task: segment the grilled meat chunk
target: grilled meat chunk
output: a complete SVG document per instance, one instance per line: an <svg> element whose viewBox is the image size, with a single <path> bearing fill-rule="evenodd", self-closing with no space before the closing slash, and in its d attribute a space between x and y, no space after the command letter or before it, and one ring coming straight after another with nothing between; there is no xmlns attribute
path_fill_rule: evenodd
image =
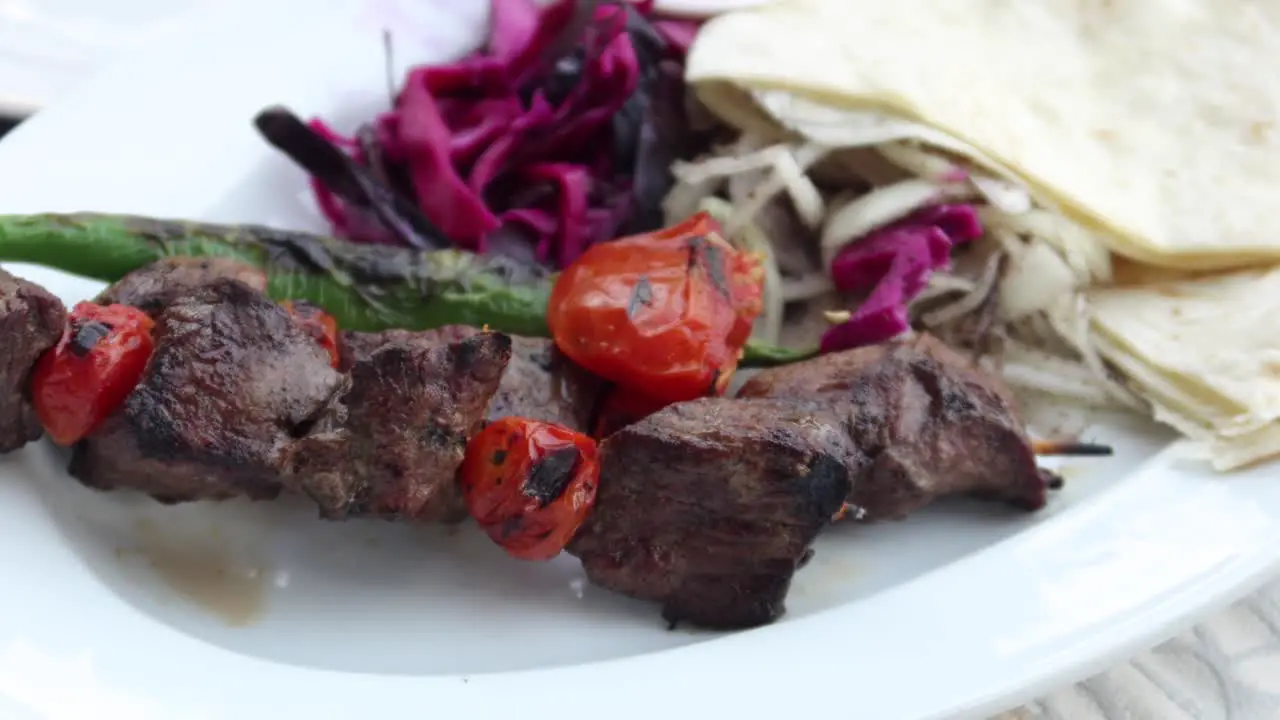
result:
<svg viewBox="0 0 1280 720"><path fill-rule="evenodd" d="M228 258L203 258L174 256L161 259L149 265L129 273L101 293L95 301L100 304L120 304L134 307L155 318L167 307L219 279L237 280L258 291L266 291L267 276L260 270Z"/></svg>
<svg viewBox="0 0 1280 720"><path fill-rule="evenodd" d="M455 477L471 435L479 429L511 355L511 338L498 333L478 333L454 343L443 343L426 333L406 333L373 349L351 346L347 357L351 386L338 401L342 411L326 417L300 443L289 480L291 487L312 497L320 507L321 516L328 519L364 516L421 521L458 522L467 515Z"/></svg>
<svg viewBox="0 0 1280 720"><path fill-rule="evenodd" d="M66 311L61 301L43 288L0 270L0 453L10 452L41 436L42 428L27 398L27 380L34 364L44 351L56 344L62 334L66 319Z"/></svg>
<svg viewBox="0 0 1280 720"><path fill-rule="evenodd" d="M279 305L255 289L235 279L215 279L176 299L160 313L154 333L156 348L141 381L122 406L75 449L69 472L88 486L100 489L133 488L166 503L245 496L255 499L273 499L281 490L281 474L289 465L295 439L328 408L347 380L332 368L328 355Z"/></svg>
<svg viewBox="0 0 1280 720"><path fill-rule="evenodd" d="M1010 393L999 379L973 366L969 360L928 334L911 338L822 356L812 360L762 371L749 380L737 395L743 398L815 398L825 400L844 418L854 443L867 459L849 497L855 517L867 521L899 519L942 496L965 493L1004 501L1029 511L1044 507L1047 490L1057 479L1039 467Z"/></svg>
<svg viewBox="0 0 1280 720"><path fill-rule="evenodd" d="M488 409L487 419L514 416L555 423L582 432L588 432L602 381L561 354L550 339L513 336L511 359ZM481 333L480 329L463 325L451 325L422 332L395 330L372 333L348 332L342 335L344 366L390 343L411 342L416 338L428 338L433 342L455 342Z"/></svg>
<svg viewBox="0 0 1280 720"><path fill-rule="evenodd" d="M403 346L428 347L439 343L439 339L435 336L434 331L416 331L401 329L393 329L375 332L340 331L339 336L340 360L339 369L348 373L357 362L367 361L376 352L387 347L398 345Z"/></svg>
<svg viewBox="0 0 1280 720"><path fill-rule="evenodd" d="M591 582L634 597L662 602L664 619L714 628L743 628L769 623L784 613L784 599L795 571L807 559L810 544L848 497L855 451L837 419L822 403L707 398L673 405L615 433L601 445L601 478L594 510L568 549L581 560Z"/></svg>

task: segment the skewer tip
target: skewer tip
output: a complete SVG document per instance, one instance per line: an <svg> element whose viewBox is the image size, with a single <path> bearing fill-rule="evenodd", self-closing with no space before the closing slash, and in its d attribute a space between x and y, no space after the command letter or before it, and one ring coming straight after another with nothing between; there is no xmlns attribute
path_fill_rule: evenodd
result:
<svg viewBox="0 0 1280 720"><path fill-rule="evenodd" d="M1045 441L1033 441L1031 445L1034 453L1040 456L1113 456L1113 448L1108 445L1075 441Z"/></svg>

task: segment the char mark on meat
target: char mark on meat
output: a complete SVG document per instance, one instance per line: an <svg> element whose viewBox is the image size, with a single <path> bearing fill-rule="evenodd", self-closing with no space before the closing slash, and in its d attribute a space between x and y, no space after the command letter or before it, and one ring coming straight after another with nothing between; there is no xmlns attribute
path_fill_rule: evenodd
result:
<svg viewBox="0 0 1280 720"><path fill-rule="evenodd" d="M821 398L843 417L854 443L868 459L854 482L849 501L857 517L865 521L899 519L942 496L967 494L1004 501L1025 510L1042 508L1053 476L1039 468L1009 390L1000 381L930 335L920 336L828 355L801 363L762 371L743 386L739 398Z"/></svg>
<svg viewBox="0 0 1280 720"><path fill-rule="evenodd" d="M489 405L487 420L515 416L559 424L580 432L588 432L602 384L599 379L561 354L550 339L512 336L512 354L498 389ZM348 332L342 334L343 365L348 368L358 358L367 357L374 351L389 344L421 341L435 343L456 342L480 333L480 329L462 325L449 325L437 329L418 332L395 330L374 333Z"/></svg>
<svg viewBox="0 0 1280 720"><path fill-rule="evenodd" d="M129 273L101 293L95 301L100 304L122 304L142 310L154 319L167 307L215 281L225 279L237 280L258 291L265 292L267 285L266 275L260 270L233 259L216 257L204 258L175 256L162 259Z"/></svg>
<svg viewBox="0 0 1280 720"><path fill-rule="evenodd" d="M246 496L257 500L277 497L298 435L328 408L347 380L332 368L328 355L277 303L239 280L214 279L173 302L160 313L154 333L156 348L140 383L123 405L75 449L69 472L88 486L100 489L131 488L167 503Z"/></svg>
<svg viewBox="0 0 1280 720"><path fill-rule="evenodd" d="M479 429L511 355L511 338L497 333L479 333L448 344L424 333L394 332L374 347L347 342L350 389L338 400L339 412L323 420L300 442L289 481L291 487L317 501L323 518L334 519L363 516L416 521L460 522L467 514L455 476L470 437Z"/></svg>
<svg viewBox="0 0 1280 720"><path fill-rule="evenodd" d="M415 331L400 329L392 329L378 332L340 331L339 336L340 361L339 370L349 373L356 363L369 360L377 351L393 345L430 347L440 342L430 331Z"/></svg>
<svg viewBox="0 0 1280 720"><path fill-rule="evenodd" d="M37 359L60 339L66 320L66 311L60 300L41 287L0 270L0 453L11 452L40 437L42 428L27 396L28 377Z"/></svg>
<svg viewBox="0 0 1280 720"><path fill-rule="evenodd" d="M671 623L684 622L719 629L743 628L769 623L784 613L784 599L796 569L809 559L811 542L839 509L850 491L850 468L856 464L855 451L836 418L823 404L809 402L708 398L672 405L614 434L601 445L601 479L594 510L570 546L593 583L632 596L662 603L664 617Z"/></svg>

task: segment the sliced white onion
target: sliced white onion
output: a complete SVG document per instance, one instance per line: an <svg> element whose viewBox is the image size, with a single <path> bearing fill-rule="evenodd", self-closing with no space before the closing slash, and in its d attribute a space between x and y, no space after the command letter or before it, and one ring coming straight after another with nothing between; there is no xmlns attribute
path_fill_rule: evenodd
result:
<svg viewBox="0 0 1280 720"><path fill-rule="evenodd" d="M979 219L983 224L986 237L994 239L1000 246L1002 251L1011 258L1016 258L1024 252L1026 243L1016 234L1005 228L988 220L998 212L988 207L979 207L978 211Z"/></svg>
<svg viewBox="0 0 1280 720"><path fill-rule="evenodd" d="M746 203L756 189L767 180L770 169L760 168L728 176L724 186L724 194L732 205L736 207Z"/></svg>
<svg viewBox="0 0 1280 720"><path fill-rule="evenodd" d="M1077 277L1058 254L1041 241L1035 239L1026 245L1025 250L1015 257L1011 257L1004 277L1000 286L1000 313L1006 320L1015 321L1047 308L1062 296L1071 294L1077 288Z"/></svg>
<svg viewBox="0 0 1280 720"><path fill-rule="evenodd" d="M797 145L777 144L740 155L715 156L692 162L676 162L671 169L678 185L668 196L671 210L681 208L687 199L690 187L708 187L708 182L760 171L768 171L763 180L752 189L747 199L734 208L732 214L722 221L728 233L733 234L753 221L756 214L780 192L787 191L801 220L808 228L817 228L825 214L825 203L821 193L806 174L809 167L827 154L830 148L811 143Z"/></svg>
<svg viewBox="0 0 1280 720"><path fill-rule="evenodd" d="M678 222L696 212L702 199L717 195L729 180L747 175L758 175L771 167L771 159L765 151L770 145L751 133L744 133L733 143L713 149L712 154L694 161L676 161L671 168L675 183L663 202L664 217L669 225Z"/></svg>
<svg viewBox="0 0 1280 720"><path fill-rule="evenodd" d="M772 118L778 121L786 129L814 141L834 147L845 148L868 147L899 140L928 136L931 130L920 124L878 111L835 107L830 104L814 101L790 91L769 89L750 92L752 99Z"/></svg>
<svg viewBox="0 0 1280 720"><path fill-rule="evenodd" d="M1096 414L1091 403L1035 391L1027 388L1015 387L1019 403L1019 409L1027 428L1038 437L1049 438L1078 438L1089 429Z"/></svg>
<svg viewBox="0 0 1280 720"><path fill-rule="evenodd" d="M1018 214L1030 211L1034 207L1030 192L1023 186L1016 182L991 176L983 172L974 172L958 164L943 154L926 148L913 141L904 141L884 144L876 148L884 157L905 170L923 179L944 183L951 182L969 182L981 198L999 211L1011 214Z"/></svg>
<svg viewBox="0 0 1280 720"><path fill-rule="evenodd" d="M773 167L779 153L787 154L786 145L775 145L744 154L715 155L694 161L678 161L672 164L672 173L677 180L687 183L698 183L713 179L720 179L745 172Z"/></svg>
<svg viewBox="0 0 1280 720"><path fill-rule="evenodd" d="M1114 380L1107 368L1097 347L1098 339L1094 337L1090 327L1091 319L1086 298L1077 292L1058 300L1045 310L1044 315L1058 336L1072 345L1080 355L1084 364L1093 374L1096 379L1116 401L1129 408L1145 411L1146 403L1126 387Z"/></svg>
<svg viewBox="0 0 1280 720"><path fill-rule="evenodd" d="M1114 405L1113 396L1091 371L1079 363L1029 346L1012 339L1006 342L1003 369L1006 380L1012 384L1042 392L1088 402L1097 405Z"/></svg>
<svg viewBox="0 0 1280 720"><path fill-rule="evenodd" d="M976 285L973 280L945 272L935 272L930 276L926 287L915 296L909 303L909 309L913 309L931 302L946 295L965 294L972 292Z"/></svg>
<svg viewBox="0 0 1280 720"><path fill-rule="evenodd" d="M978 174L974 174L968 179L991 206L1005 213L1015 215L1028 212L1033 208L1033 201L1031 195L1026 189L1015 183Z"/></svg>
<svg viewBox="0 0 1280 720"><path fill-rule="evenodd" d="M938 292L956 292L954 291L967 292L972 291L975 286L975 282L970 279L954 275L944 272L935 272L930 277L925 292L933 291Z"/></svg>
<svg viewBox="0 0 1280 720"><path fill-rule="evenodd" d="M696 182L677 180L662 202L662 208L665 220L668 225L673 224L687 218L696 212L699 204L704 198L715 196L724 182L723 178L717 177L703 178Z"/></svg>
<svg viewBox="0 0 1280 720"><path fill-rule="evenodd" d="M820 242L825 267L840 250L876 230L904 218L921 209L942 202L965 198L970 191L962 185L943 184L921 179L911 179L873 190L830 212L824 227Z"/></svg>
<svg viewBox="0 0 1280 720"><path fill-rule="evenodd" d="M1088 230L1059 213L1038 209L1034 209L1025 213L1014 215L998 212L988 213L983 216L989 226L1024 236L1031 236L1046 242L1061 255L1083 284L1105 281L1111 277L1110 254L1101 240Z"/></svg>
<svg viewBox="0 0 1280 720"><path fill-rule="evenodd" d="M920 320L929 327L937 327L956 320L978 310L995 290L995 286L1000 276L1000 255L992 254L988 260L978 281L970 291L954 302L924 314Z"/></svg>
<svg viewBox="0 0 1280 720"><path fill-rule="evenodd" d="M889 161L922 179L940 183L963 182L968 176L967 170L939 154L932 153L913 143L905 142L892 142L877 146L877 151Z"/></svg>
<svg viewBox="0 0 1280 720"><path fill-rule="evenodd" d="M1003 365L1002 376L1010 385L1100 406L1112 405L1111 396L1106 390L1091 382L1084 382L1077 378L1067 376L1049 369L1006 360Z"/></svg>
<svg viewBox="0 0 1280 720"><path fill-rule="evenodd" d="M754 189L746 202L740 205L726 221L726 229L731 232L751 222L759 211L779 193L785 190L791 199L797 215L806 227L816 229L820 224L825 213L825 204L820 192L806 174L807 169L824 156L829 150L819 145L807 144L798 147L776 146L765 151L770 153L772 172L764 181Z"/></svg>
<svg viewBox="0 0 1280 720"><path fill-rule="evenodd" d="M998 291L1005 352L997 359L1007 380L1021 392L1066 403L1118 404L1142 410L1146 405L1110 373L1092 336L1087 305L1077 289L1110 279L1111 257L1098 233L1035 197L1014 174L960 144L925 127L868 113L831 112L817 107L805 120L807 143L783 143L746 133L733 146L718 148L712 157L673 166L677 182L663 204L669 220L676 221L701 208L712 211L736 245L766 254L765 309L753 330L753 336L773 340L781 336L783 312L786 302L810 301L814 310L834 289L829 276L799 266L796 279L783 279L776 262L782 250L806 239L801 226L818 231L823 269L843 247L932 204L962 201L977 204L989 247L1009 258L1002 278L991 263L975 279L949 272L934 273L912 305L946 303L925 313L922 322L944 334L957 321L980 310L992 291ZM852 167L851 177L877 185L868 193L823 194L808 176L811 167L835 150L853 147L875 147ZM765 233L762 210L789 207L786 232ZM894 167L913 177L900 182L885 182ZM960 165L948 152L974 159L974 169ZM848 312L829 312L828 323L848 319ZM732 202L712 197L727 190ZM791 203L774 203L785 192ZM821 124L825 134L809 132Z"/></svg>

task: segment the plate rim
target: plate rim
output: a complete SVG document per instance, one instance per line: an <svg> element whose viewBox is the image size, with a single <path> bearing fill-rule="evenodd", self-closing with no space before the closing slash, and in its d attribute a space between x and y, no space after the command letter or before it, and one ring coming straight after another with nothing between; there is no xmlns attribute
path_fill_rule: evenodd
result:
<svg viewBox="0 0 1280 720"><path fill-rule="evenodd" d="M62 624L33 610L0 614L0 698L27 704L49 700L26 698L13 679L50 683L31 674L42 667L60 672L55 688L142 711L136 717L260 716L299 705L321 682L344 688L338 700L329 694L314 701L321 718L368 711L370 697L398 708L412 703L453 704L484 717L507 715L516 708L562 705L564 684L629 699L614 709L623 718L678 712L699 698L718 697L721 709L754 717L781 712L829 712L843 690L857 688L856 699L878 717L924 719L995 712L1084 676L1157 641L1263 583L1280 565L1280 489L1267 484L1267 467L1244 471L1226 482L1182 460L1180 445L1174 445L1080 508L1048 518L1009 539L858 602L765 628L675 649L592 664L484 675L415 677L370 675L295 667L235 654L161 625L109 593ZM300 30L292 22L301 3L265 7L245 0L229 0L209 9L205 18L116 63L23 124L0 144L0 209L22 211L19 191L6 200L4 189L56 180L60 173L35 168L38 160L63 147L61 128L84 128L84 116L108 125L87 135L128 137L140 114L154 108L140 101L137 76L155 72L155 57L173 68L226 62L242 73L249 65L233 63L223 42L250 54L281 28L322 39L350 32L337 17ZM1075 616L1052 637L1015 646L936 644L937 638L972 639L988 629L1000 637L999 623L959 630L922 611L914 625L871 641L859 632L882 626L907 609L928 610L930 597L960 595L978 577L991 595L1023 597L1048 580L1024 554L1055 550L1070 568L1112 566L1138 572L1128 558L1074 559L1080 536L1119 525L1118 509L1143 509L1143 526L1129 537L1149 560L1175 564L1191 552L1202 567L1135 596L1100 617ZM39 501L25 483L0 487L0 502L29 513L13 531L29 532L30 542L0 548L0 567L31 567L37 558L69 568L76 562L49 523L41 524ZM144 659L148 651L111 644L112 636L148 632L152 652L175 653L205 669L201 676L230 673L240 693L215 692L172 667L159 674L114 664L122 658ZM1201 529L1224 535L1210 550L1197 549L1183 531L1189 510L1218 509ZM48 588L29 586L19 600L35 608L74 608ZM121 200L123 207L75 208L146 212L147 201L104 187L103 204ZM209 94L186 88L175 91L179 108L214 111ZM836 639L853 641L837 658L851 665L838 667L812 651ZM945 681L914 692L902 669L932 673ZM232 185L237 169L202 165L216 186ZM96 580L88 575L70 578L62 590L89 592ZM799 693L782 692L778 680L805 683ZM1005 604L992 611L1005 619L1023 610ZM657 682L662 692L642 692L635 679ZM224 88L212 94L236 105ZM1009 578L1008 567L1029 573Z"/></svg>

